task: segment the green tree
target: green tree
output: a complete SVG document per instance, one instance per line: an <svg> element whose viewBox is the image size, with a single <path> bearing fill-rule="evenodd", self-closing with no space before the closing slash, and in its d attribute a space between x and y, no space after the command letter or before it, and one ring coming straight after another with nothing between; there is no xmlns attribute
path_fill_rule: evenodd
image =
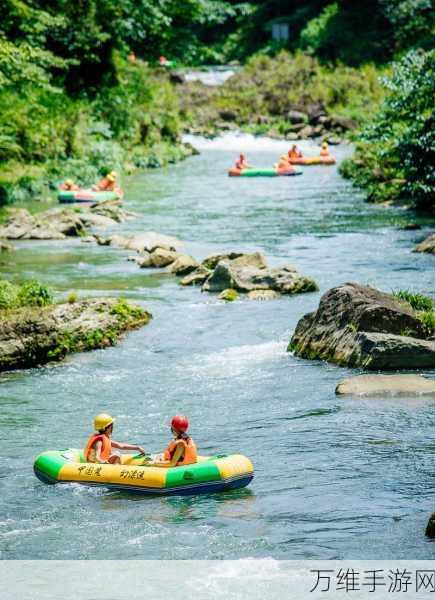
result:
<svg viewBox="0 0 435 600"><path fill-rule="evenodd" d="M412 51L394 65L393 75L384 82L389 93L374 121L362 132L355 157L352 161L344 164L344 173L354 178L358 184L368 189L373 200L400 199L412 201L419 210L433 211L435 195L435 119L433 113L433 102L435 95L435 50L427 52Z"/></svg>

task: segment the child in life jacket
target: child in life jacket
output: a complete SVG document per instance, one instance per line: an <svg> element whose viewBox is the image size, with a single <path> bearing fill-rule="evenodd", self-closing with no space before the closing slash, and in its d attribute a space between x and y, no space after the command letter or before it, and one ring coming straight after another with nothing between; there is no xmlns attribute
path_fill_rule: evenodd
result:
<svg viewBox="0 0 435 600"><path fill-rule="evenodd" d="M138 445L122 443L112 440L111 437L113 430L114 418L107 414L103 413L96 416L94 420L95 433L91 435L84 449L84 458L86 462L101 463L119 464L121 461L119 453L112 452L113 448L124 450L136 450L145 455L144 449Z"/></svg>
<svg viewBox="0 0 435 600"><path fill-rule="evenodd" d="M72 179L66 179L59 187L60 190L65 191L77 191L80 189L78 185L76 185Z"/></svg>
<svg viewBox="0 0 435 600"><path fill-rule="evenodd" d="M250 168L250 166L247 161L246 157L244 154L240 154L239 158L240 159L236 160L235 167L236 169L241 170L245 169Z"/></svg>
<svg viewBox="0 0 435 600"><path fill-rule="evenodd" d="M156 456L153 462L153 466L164 467L172 467L197 463L197 451L195 443L187 433L189 425L188 419L185 416L177 415L171 419L171 431L175 439L170 442L163 454Z"/></svg>
<svg viewBox="0 0 435 600"><path fill-rule="evenodd" d="M291 148L288 152L288 156L290 161L295 160L297 160L304 157L302 153L296 145L297 144L293 144Z"/></svg>
<svg viewBox="0 0 435 600"><path fill-rule="evenodd" d="M320 152L320 156L324 157L328 157L330 156L329 151L328 144L325 140L322 144Z"/></svg>
<svg viewBox="0 0 435 600"><path fill-rule="evenodd" d="M286 173L294 171L294 169L293 165L289 162L289 158L288 155L283 154L285 155L281 155L280 159L278 164L274 165L278 173L281 172L286 172Z"/></svg>

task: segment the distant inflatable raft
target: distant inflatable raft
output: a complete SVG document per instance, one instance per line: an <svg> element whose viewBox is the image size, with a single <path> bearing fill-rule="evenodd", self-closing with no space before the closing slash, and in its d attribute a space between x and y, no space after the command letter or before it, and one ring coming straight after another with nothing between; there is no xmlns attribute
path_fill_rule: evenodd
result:
<svg viewBox="0 0 435 600"><path fill-rule="evenodd" d="M119 193L112 191L104 191L82 190L78 190L76 191L58 191L58 201L61 203L95 203L119 199Z"/></svg>
<svg viewBox="0 0 435 600"><path fill-rule="evenodd" d="M313 157L305 157L294 159L290 159L291 164L298 165L303 165L307 166L314 165L332 165L336 163L336 159L331 156L315 156Z"/></svg>
<svg viewBox="0 0 435 600"><path fill-rule="evenodd" d="M122 455L122 465L84 463L82 451L74 449L58 451L47 451L37 457L34 464L35 475L42 481L49 484L74 482L90 486L96 486L139 493L147 495L187 495L218 492L247 486L253 478L254 470L251 461L243 455L218 455L211 457L198 457L198 462L192 465L167 468L144 466L144 456Z"/></svg>
<svg viewBox="0 0 435 600"><path fill-rule="evenodd" d="M239 177L264 177L287 176L291 176L300 175L303 173L299 170L283 171L279 171L273 168L252 168L240 170L235 168L233 168L228 171L228 176Z"/></svg>

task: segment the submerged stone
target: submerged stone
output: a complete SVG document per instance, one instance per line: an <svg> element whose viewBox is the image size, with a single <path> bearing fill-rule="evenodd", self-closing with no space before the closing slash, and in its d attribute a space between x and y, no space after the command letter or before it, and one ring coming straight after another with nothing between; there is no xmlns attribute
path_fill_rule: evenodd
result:
<svg viewBox="0 0 435 600"><path fill-rule="evenodd" d="M400 395L415 396L428 395L435 396L435 381L424 377L420 375L361 375L349 378L340 382L335 389L337 395L373 395L377 396Z"/></svg>

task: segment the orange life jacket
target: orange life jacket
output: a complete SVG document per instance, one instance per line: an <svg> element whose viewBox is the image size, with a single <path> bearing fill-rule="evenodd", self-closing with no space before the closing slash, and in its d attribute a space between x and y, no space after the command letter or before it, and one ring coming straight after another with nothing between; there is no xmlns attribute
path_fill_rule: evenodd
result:
<svg viewBox="0 0 435 600"><path fill-rule="evenodd" d="M96 187L97 187L99 191L114 191L116 187L116 181L110 181L109 179L105 177L99 181Z"/></svg>
<svg viewBox="0 0 435 600"><path fill-rule="evenodd" d="M280 159L277 168L278 171L289 171L293 170L293 166L289 162L288 160Z"/></svg>
<svg viewBox="0 0 435 600"><path fill-rule="evenodd" d="M329 150L327 149L323 149L323 147L320 151L320 156L325 157L329 157Z"/></svg>
<svg viewBox="0 0 435 600"><path fill-rule="evenodd" d="M85 461L90 462L96 462L96 451L95 446L98 441L101 441L102 445L100 456L102 461L106 461L111 456L112 452L112 443L109 437L103 434L97 433L93 433L90 437L85 447L84 452L84 457Z"/></svg>
<svg viewBox="0 0 435 600"><path fill-rule="evenodd" d="M184 448L184 453L180 460L178 461L177 465L186 465L193 464L197 462L197 452L196 445L190 437L186 440L181 438L171 441L164 452L164 459L170 461L172 458L179 443L183 444Z"/></svg>

